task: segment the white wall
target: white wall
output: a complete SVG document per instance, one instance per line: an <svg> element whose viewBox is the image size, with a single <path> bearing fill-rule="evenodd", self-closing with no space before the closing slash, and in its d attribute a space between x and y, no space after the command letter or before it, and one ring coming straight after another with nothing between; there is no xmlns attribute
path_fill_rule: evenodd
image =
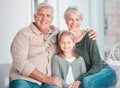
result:
<svg viewBox="0 0 120 88"><path fill-rule="evenodd" d="M10 46L13 39L13 38L17 32L18 31L22 28L29 24L31 20L31 0L0 0L0 63L11 63L12 59L11 61L10 48Z"/></svg>

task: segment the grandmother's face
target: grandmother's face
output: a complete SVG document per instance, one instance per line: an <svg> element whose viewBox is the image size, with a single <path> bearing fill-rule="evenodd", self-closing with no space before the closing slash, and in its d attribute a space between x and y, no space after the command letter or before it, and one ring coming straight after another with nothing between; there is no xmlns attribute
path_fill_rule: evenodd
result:
<svg viewBox="0 0 120 88"><path fill-rule="evenodd" d="M67 19L66 18L66 23L69 29L70 30L75 31L79 29L80 29L81 23L82 23L82 19L76 14L74 13L70 13Z"/></svg>

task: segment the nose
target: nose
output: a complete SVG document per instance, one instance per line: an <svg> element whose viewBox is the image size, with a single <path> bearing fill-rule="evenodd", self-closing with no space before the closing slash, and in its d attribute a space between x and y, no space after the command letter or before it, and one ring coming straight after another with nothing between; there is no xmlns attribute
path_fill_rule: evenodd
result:
<svg viewBox="0 0 120 88"><path fill-rule="evenodd" d="M42 20L46 20L46 16L44 14Z"/></svg>
<svg viewBox="0 0 120 88"><path fill-rule="evenodd" d="M66 44L65 42L65 47L68 46L67 42Z"/></svg>
<svg viewBox="0 0 120 88"><path fill-rule="evenodd" d="M76 20L72 20L72 24L76 24Z"/></svg>

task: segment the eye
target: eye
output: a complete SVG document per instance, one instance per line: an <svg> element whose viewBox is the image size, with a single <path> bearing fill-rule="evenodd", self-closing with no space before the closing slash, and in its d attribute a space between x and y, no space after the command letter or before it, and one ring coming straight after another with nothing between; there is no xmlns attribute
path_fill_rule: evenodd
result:
<svg viewBox="0 0 120 88"><path fill-rule="evenodd" d="M68 45L69 44L72 42L68 41Z"/></svg>
<svg viewBox="0 0 120 88"><path fill-rule="evenodd" d="M81 19L76 19L76 21L79 21Z"/></svg>
<svg viewBox="0 0 120 88"><path fill-rule="evenodd" d="M43 14L36 14L39 16L43 16Z"/></svg>
<svg viewBox="0 0 120 88"><path fill-rule="evenodd" d="M51 17L51 15L49 14L47 14L47 17Z"/></svg>
<svg viewBox="0 0 120 88"><path fill-rule="evenodd" d="M71 21L74 19L70 18L67 20Z"/></svg>

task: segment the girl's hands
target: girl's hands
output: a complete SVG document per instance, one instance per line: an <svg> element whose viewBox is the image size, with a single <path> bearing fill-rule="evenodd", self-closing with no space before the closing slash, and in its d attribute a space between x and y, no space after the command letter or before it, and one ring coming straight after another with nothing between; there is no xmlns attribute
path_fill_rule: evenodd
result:
<svg viewBox="0 0 120 88"><path fill-rule="evenodd" d="M79 88L79 87L81 83L80 81L76 81L70 85L69 88Z"/></svg>

